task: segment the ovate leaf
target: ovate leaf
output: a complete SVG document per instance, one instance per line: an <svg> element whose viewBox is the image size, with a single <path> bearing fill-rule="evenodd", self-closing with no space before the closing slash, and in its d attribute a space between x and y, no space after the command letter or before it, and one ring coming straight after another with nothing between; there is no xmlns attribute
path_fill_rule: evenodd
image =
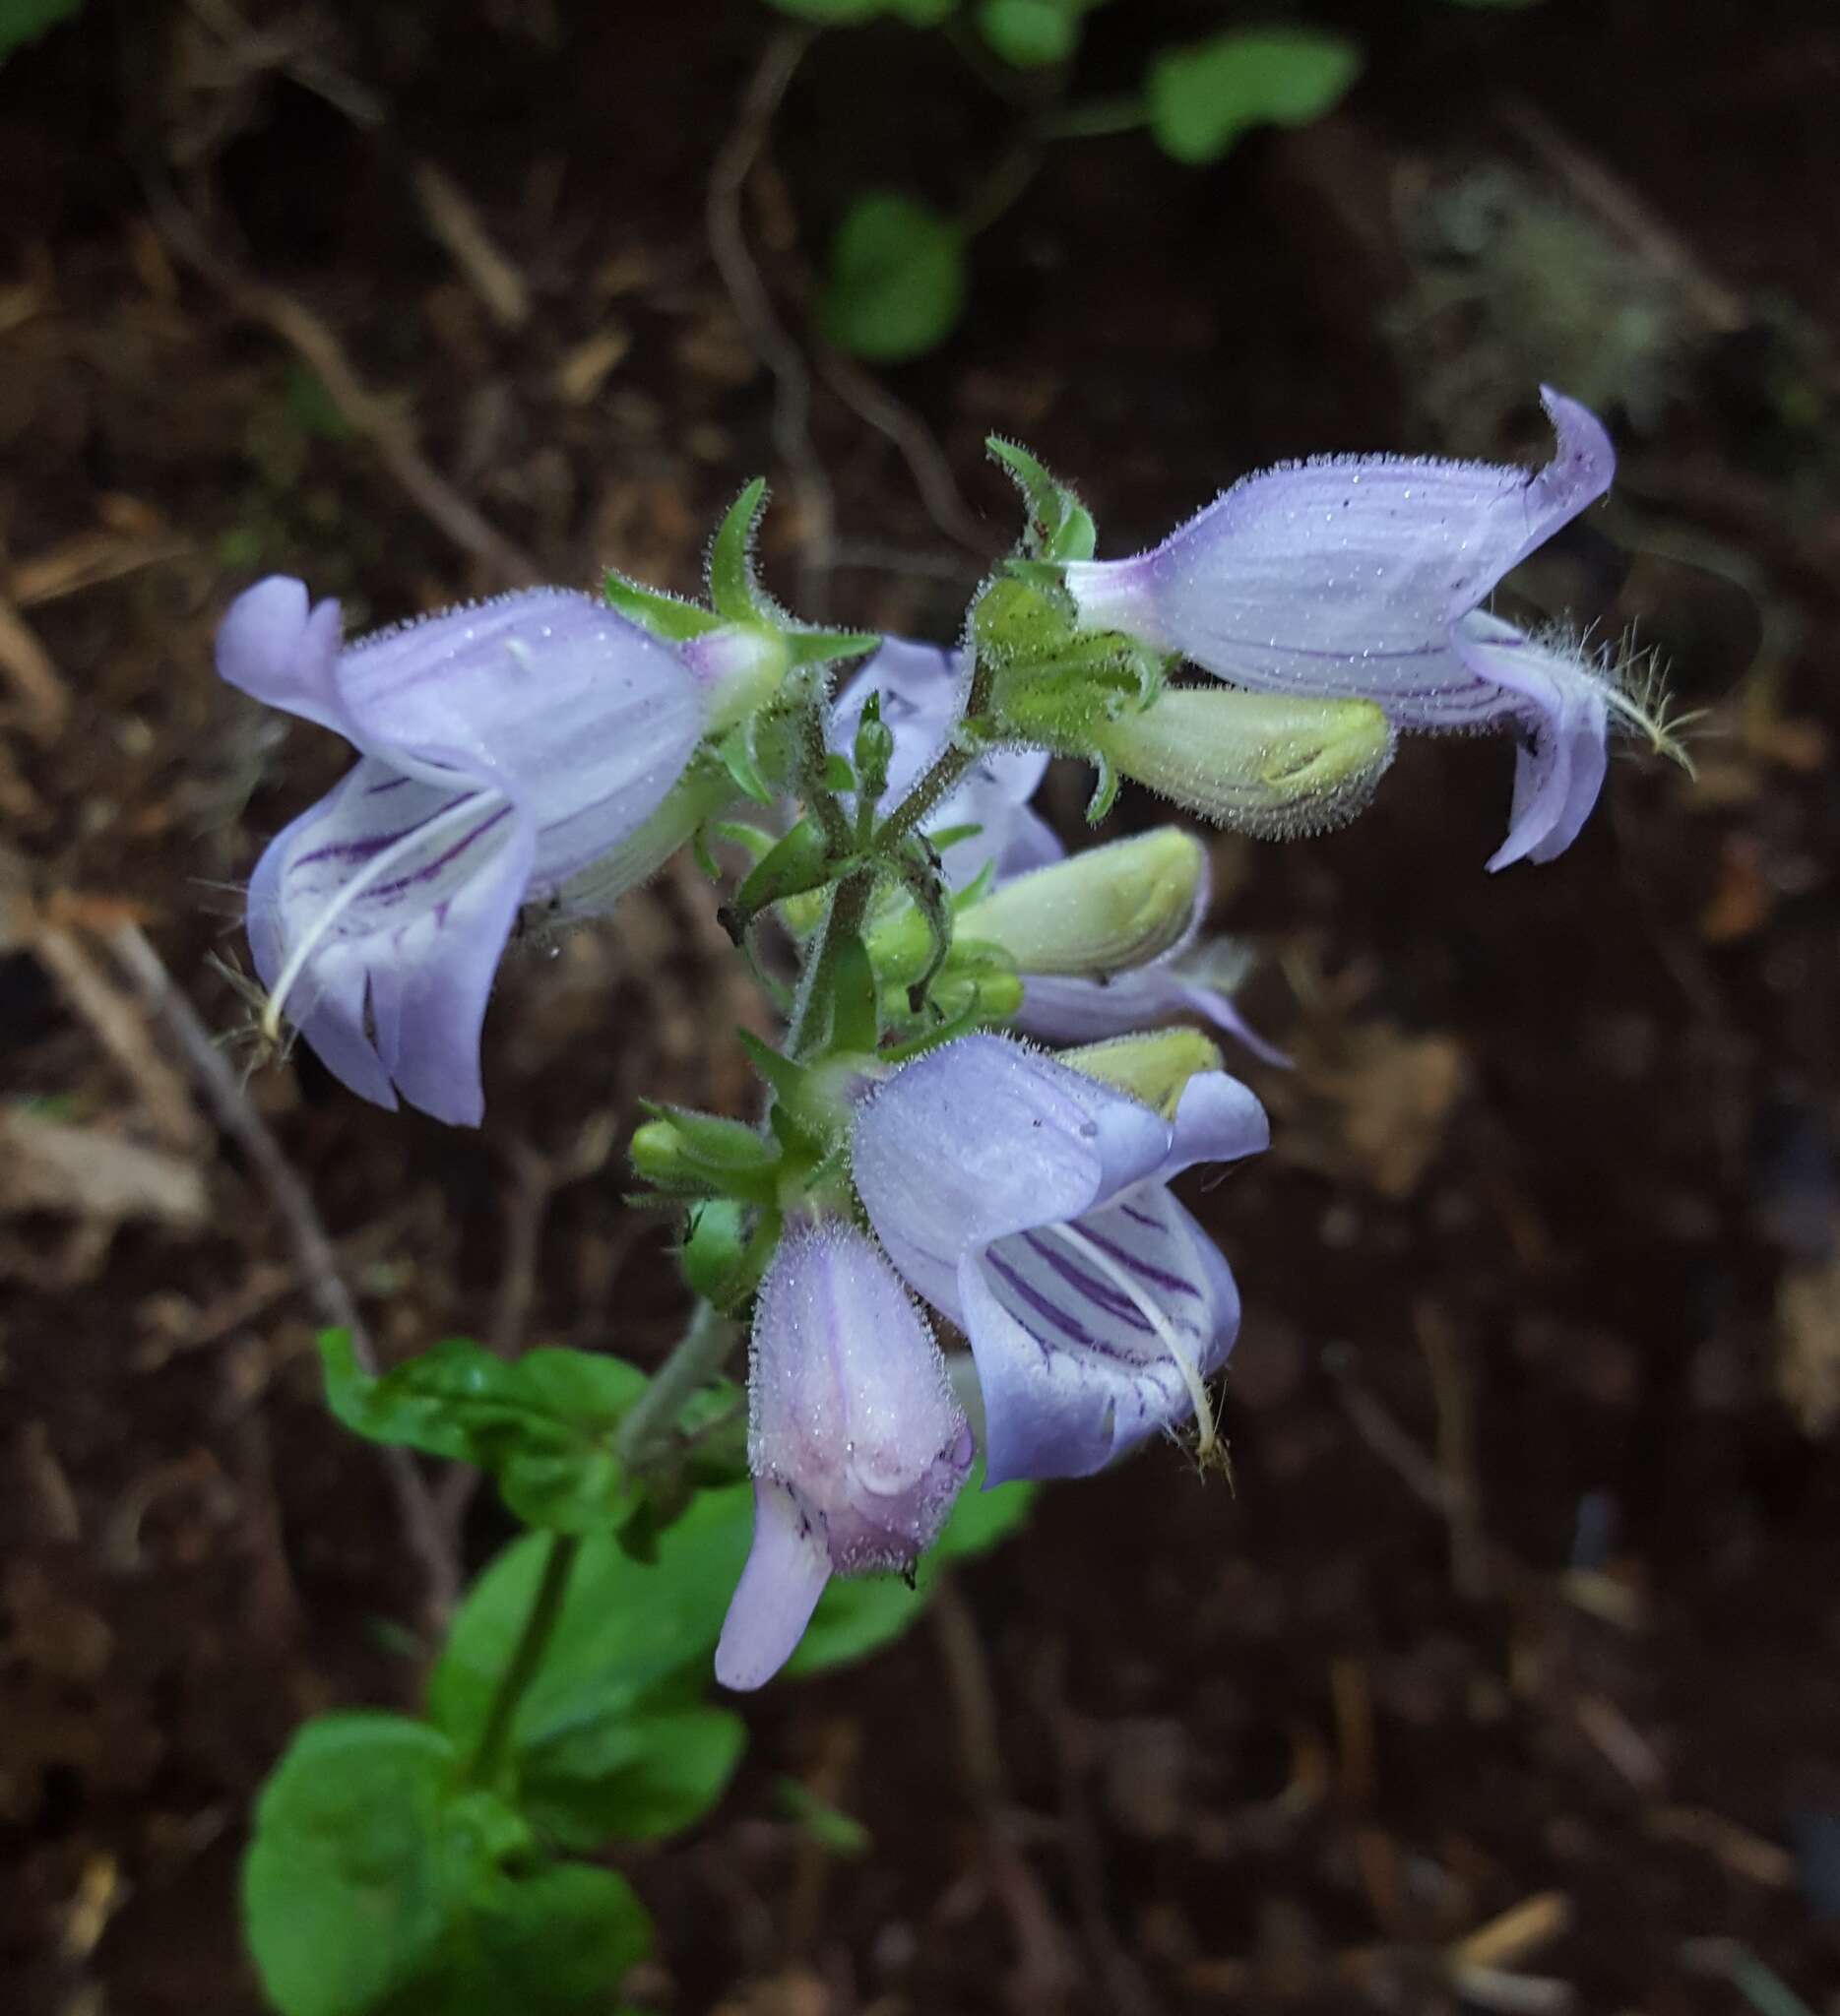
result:
<svg viewBox="0 0 1840 2016"><path fill-rule="evenodd" d="M858 197L847 213L833 242L821 315L825 334L842 347L874 362L898 362L922 354L944 340L961 314L966 288L963 241L952 221L926 204L899 193L879 192Z"/></svg>
<svg viewBox="0 0 1840 2016"><path fill-rule="evenodd" d="M1100 0L983 0L978 15L979 30L986 43L1001 59L1018 68L1040 67L1068 61L1077 51L1082 18Z"/></svg>
<svg viewBox="0 0 1840 2016"><path fill-rule="evenodd" d="M1166 152L1181 161L1200 164L1221 158L1246 130L1261 124L1302 126L1330 111L1354 82L1362 67L1361 49L1346 38L1323 31L1275 29L1229 32L1202 43L1162 53L1151 66L1146 88L1153 135Z"/></svg>
<svg viewBox="0 0 1840 2016"><path fill-rule="evenodd" d="M732 1711L705 1706L674 1706L666 1698L659 1707L623 1708L556 1732L518 1753L520 1803L536 1825L562 1846L590 1851L613 1839L646 1839L679 1831L693 1824L720 1799L746 1746L746 1727Z"/></svg>
<svg viewBox="0 0 1840 2016"><path fill-rule="evenodd" d="M467 1854L449 1855L448 1812L457 1796L459 1759L449 1739L423 1725L385 1713L328 1716L302 1726L258 1799L241 1889L245 1934L269 1997L284 2016L358 2016L429 1969L478 1871Z"/></svg>
<svg viewBox="0 0 1840 2016"><path fill-rule="evenodd" d="M681 1519L659 1536L655 1562L636 1561L610 1535L586 1539L577 1557L542 1665L520 1702L511 1739L514 1757L576 1730L636 1708L665 1681L685 1670L706 1671L750 1541L753 1492L741 1485L700 1492ZM524 1627L540 1576L546 1543L535 1535L506 1547L476 1582L454 1618L446 1647L430 1677L429 1718L463 1747L477 1740L494 1687Z"/></svg>
<svg viewBox="0 0 1840 2016"><path fill-rule="evenodd" d="M330 1331L319 1339L329 1407L345 1426L369 1439L476 1465L494 1476L509 1507L528 1525L579 1535L616 1526L636 1509L637 1495L615 1457L614 1439L620 1423L648 1382L635 1367L608 1355L543 1348L508 1362L468 1340L448 1340L375 1378L356 1367L348 1334Z"/></svg>

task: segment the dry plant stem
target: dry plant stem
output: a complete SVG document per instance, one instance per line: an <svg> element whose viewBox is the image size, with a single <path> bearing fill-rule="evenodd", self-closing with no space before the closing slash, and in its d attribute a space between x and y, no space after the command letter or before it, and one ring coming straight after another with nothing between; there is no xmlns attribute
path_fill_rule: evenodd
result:
<svg viewBox="0 0 1840 2016"><path fill-rule="evenodd" d="M773 120L815 32L790 29L771 38L743 96L737 118L714 160L706 200L706 228L712 256L747 340L776 380L771 437L792 477L803 536L799 568L800 606L807 619L823 615L834 559L836 514L834 492L816 453L810 433L810 378L800 349L778 318L761 273L747 246L741 208L744 187L764 149Z"/></svg>
<svg viewBox="0 0 1840 2016"><path fill-rule="evenodd" d="M981 565L988 559L992 540L960 493L944 451L920 416L869 374L842 353L826 348L819 351L818 368L830 390L897 449L911 472L924 509L937 529L979 558Z"/></svg>
<svg viewBox="0 0 1840 2016"><path fill-rule="evenodd" d="M207 1134L185 1082L151 1040L142 1010L96 962L74 931L22 903L25 932L35 958L54 975L69 999L134 1088L150 1123L162 1142L177 1150L196 1151Z"/></svg>
<svg viewBox="0 0 1840 2016"><path fill-rule="evenodd" d="M1061 2008L1076 1978L1070 1944L1017 1841L1001 1749L995 1695L976 1621L947 1574L941 1575L925 1613L944 1667L965 1779L983 1832L989 1888L1010 1919L1018 1949L1017 1977L1030 2008L1047 2016Z"/></svg>
<svg viewBox="0 0 1840 2016"><path fill-rule="evenodd" d="M222 1133L234 1141L263 1184L288 1237L302 1287L320 1322L349 1333L354 1361L368 1373L379 1369L375 1350L307 1189L185 995L177 988L150 942L136 925L125 922L109 934L108 945L153 1018L165 1032L183 1059ZM390 1447L381 1452L399 1502L408 1542L423 1572L429 1624L443 1626L458 1597L461 1575L427 1483L407 1451Z"/></svg>
<svg viewBox="0 0 1840 2016"><path fill-rule="evenodd" d="M1415 1327L1428 1367L1435 1409L1437 1458L1449 1527L1452 1581L1460 1597L1469 1602L1484 1601L1491 1587L1490 1550L1482 1520L1480 1476L1476 1452L1474 1380L1455 1328L1442 1310L1427 1300L1415 1308Z"/></svg>
<svg viewBox="0 0 1840 2016"><path fill-rule="evenodd" d="M199 221L159 178L149 175L145 183L155 228L173 255L217 288L236 312L267 326L285 341L318 376L344 418L372 445L392 477L435 528L505 587L525 586L540 576L535 559L499 533L434 470L423 455L408 422L362 384L333 331L306 307L282 290L246 277L212 248Z"/></svg>

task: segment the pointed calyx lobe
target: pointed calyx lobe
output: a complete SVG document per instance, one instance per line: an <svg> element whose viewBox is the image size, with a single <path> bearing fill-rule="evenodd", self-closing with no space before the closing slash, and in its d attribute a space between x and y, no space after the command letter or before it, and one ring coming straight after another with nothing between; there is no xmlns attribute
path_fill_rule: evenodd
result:
<svg viewBox="0 0 1840 2016"><path fill-rule="evenodd" d="M749 1457L756 1493L752 1548L732 1600L716 1657L716 1674L727 1686L746 1690L763 1684L792 1656L831 1574L909 1569L936 1536L972 1464L972 1437L930 1330L886 1259L865 1233L842 1224L793 1231L779 1247L756 1298L749 1372Z"/></svg>
<svg viewBox="0 0 1840 2016"><path fill-rule="evenodd" d="M269 846L251 878L248 922L252 951L276 1018L286 1013L332 1071L358 1095L390 1106L400 1097L446 1121L476 1124L482 1108L477 1040L492 977L520 905L545 897L639 829L685 768L705 727L709 689L675 653L590 597L556 589L529 590L343 646L338 603L310 605L302 584L275 577L246 592L227 611L217 643L220 673L248 694L345 735L363 760Z"/></svg>
<svg viewBox="0 0 1840 2016"><path fill-rule="evenodd" d="M1607 706L1605 674L1577 656L1548 648L1479 608L1505 574L1610 487L1616 461L1606 430L1585 408L1549 390L1542 395L1558 439L1554 460L1535 473L1507 466L1373 457L1324 458L1249 475L1154 549L1126 561L1072 564L1064 578L1086 626L1126 631L1240 686L1304 696L1370 699L1406 730L1513 725L1526 737L1509 839L1490 863L1551 858L1574 839L1600 788Z"/></svg>
<svg viewBox="0 0 1840 2016"><path fill-rule="evenodd" d="M868 1098L856 1120L854 1171L860 1198L887 1251L914 1288L967 1333L977 1362L987 1421L986 1481L1089 1474L1147 1436L1200 1414L1203 1436L1211 1432L1202 1383L1225 1359L1238 1325L1238 1296L1225 1260L1167 1185L1193 1163L1234 1160L1265 1147L1266 1117L1250 1092L1222 1072L1191 1078L1171 1120L1120 1092L1003 1038L972 1035L907 1064Z"/></svg>

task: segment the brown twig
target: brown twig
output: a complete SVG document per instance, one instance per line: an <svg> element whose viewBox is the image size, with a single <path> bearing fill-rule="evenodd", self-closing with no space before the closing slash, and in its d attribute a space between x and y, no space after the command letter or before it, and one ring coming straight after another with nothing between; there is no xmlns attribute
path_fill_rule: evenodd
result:
<svg viewBox="0 0 1840 2016"><path fill-rule="evenodd" d="M0 668L18 696L23 725L33 740L45 745L56 740L69 716L70 693L48 652L9 599L0 595Z"/></svg>
<svg viewBox="0 0 1840 2016"><path fill-rule="evenodd" d="M939 531L984 562L989 556L993 540L970 509L957 486L947 456L922 419L885 387L838 351L821 350L818 367L827 385L847 406L897 449L912 473L923 507Z"/></svg>
<svg viewBox="0 0 1840 2016"><path fill-rule="evenodd" d="M714 262L747 340L776 381L771 437L792 477L803 534L799 565L800 615L814 619L824 611L836 541L835 492L816 453L810 430L810 375L799 347L776 314L762 274L747 245L742 213L744 188L764 150L773 120L815 32L789 29L771 37L743 95L737 117L714 159L706 196L706 229Z"/></svg>
<svg viewBox="0 0 1840 2016"><path fill-rule="evenodd" d="M159 237L173 255L219 290L235 312L266 326L285 341L318 376L341 414L372 446L395 481L435 528L506 587L524 585L539 577L535 559L493 528L424 458L411 425L390 405L364 387L336 335L317 315L281 289L245 276L211 246L200 222L156 173L144 177L150 212Z"/></svg>
<svg viewBox="0 0 1840 2016"><path fill-rule="evenodd" d="M976 1621L948 1576L941 1576L927 1607L927 1617L944 1668L966 1784L982 1823L987 1887L1009 1918L1018 1949L1015 1985L1022 2005L1044 2016L1063 2006L1077 1977L1067 1941L1036 1875L1019 1848L1001 1752L995 1696Z"/></svg>
<svg viewBox="0 0 1840 2016"><path fill-rule="evenodd" d="M1104 1860L1096 1827L1085 1793L1091 1746L1088 1726L1068 1704L1063 1687L1064 1648L1056 1644L1040 1664L1037 1699L1054 1743L1059 1767L1061 1835L1070 1878L1087 1946L1103 1980L1108 2006L1122 2016L1156 2016L1160 2006L1141 1968L1125 1949L1112 1926L1106 1892Z"/></svg>
<svg viewBox="0 0 1840 2016"><path fill-rule="evenodd" d="M1489 1544L1482 1525L1480 1477L1476 1452L1474 1380L1457 1332L1442 1310L1428 1300L1415 1306L1415 1327L1428 1369L1435 1411L1437 1465L1443 1480L1443 1499L1449 1526L1451 1574L1458 1595L1470 1603L1487 1599L1491 1583Z"/></svg>
<svg viewBox="0 0 1840 2016"><path fill-rule="evenodd" d="M1751 318L1742 297L1712 275L1681 236L1659 219L1635 192L1564 134L1530 102L1518 101L1507 110L1506 119L1536 156L1565 182L1576 199L1688 298L1713 334L1730 334L1746 327Z"/></svg>
<svg viewBox="0 0 1840 2016"><path fill-rule="evenodd" d="M235 1143L265 1188L292 1249L301 1288L320 1322L349 1333L354 1361L373 1374L379 1366L371 1336L344 1279L309 1191L212 1039L211 1034L137 924L125 921L108 934L107 945L140 996L148 1015L165 1034L183 1061L221 1131ZM430 1622L444 1621L459 1594L460 1567L446 1541L429 1488L407 1451L390 1447L382 1452L399 1503L408 1542L424 1574Z"/></svg>

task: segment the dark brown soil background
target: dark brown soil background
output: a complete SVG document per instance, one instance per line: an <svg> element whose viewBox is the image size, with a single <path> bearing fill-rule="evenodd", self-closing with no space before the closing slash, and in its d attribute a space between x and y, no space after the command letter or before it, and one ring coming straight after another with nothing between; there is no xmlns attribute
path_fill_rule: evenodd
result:
<svg viewBox="0 0 1840 2016"><path fill-rule="evenodd" d="M272 568L345 597L354 628L525 578L588 581L604 562L690 590L707 528L748 473L775 476L767 570L805 612L945 637L1014 517L980 441L1012 431L1087 488L1110 552L1155 535L1250 466L1330 447L1545 455L1532 387L1547 376L1606 410L1625 458L1618 491L1529 578L1542 601L1662 649L1699 726L1699 778L1622 761L1583 841L1554 866L1482 872L1507 817L1506 743L1415 743L1355 828L1287 847L1218 845L1219 922L1262 953L1248 1005L1301 1068L1251 1074L1275 1111L1277 1150L1196 1200L1240 1273L1247 1314L1226 1399L1237 1484L1199 1483L1174 1448L1045 1497L1032 1533L964 1573L933 1626L862 1669L761 1697L750 1763L706 1829L628 1860L662 1934L640 2000L667 2011L1152 2012L1287 2009L1840 2010L1840 1273L1835 1094L1840 1013L1840 24L1827 4L1553 0L1524 12L1348 0L1370 67L1341 114L1193 173L1130 137L1064 144L978 247L975 312L937 357L876 378L822 356L808 335L814 257L850 190L892 179L959 203L999 160L1005 113L941 40L885 29L824 37L803 56L752 169L739 107L781 22L758 5L550 0L93 0L86 16L0 71L0 2006L88 2016L254 2011L231 1903L247 1799L297 1718L327 1704L413 1701L423 1578L376 1453L342 1436L316 1405L311 1270L150 999L149 945L216 1032L247 1013L206 955L241 951L235 888L265 837L339 774L344 750L219 688L208 644L228 596ZM677 1319L666 1228L622 1210L619 1144L640 1090L743 1111L747 1083L730 1031L751 1007L693 875L633 898L607 927L509 962L487 1028L488 1125L476 1136L357 1104L301 1055L249 1081L388 1356L453 1332L661 1353ZM712 172L813 384L806 460L753 304L711 256ZM1082 91L1122 88L1152 41L1219 26L1225 7L1133 0L1094 18ZM872 1831L865 1859L833 1860L783 1818L775 1776L795 1776ZM469 1568L504 1537L480 1500L460 1535ZM63 1162L23 1140L53 1118Z"/></svg>

